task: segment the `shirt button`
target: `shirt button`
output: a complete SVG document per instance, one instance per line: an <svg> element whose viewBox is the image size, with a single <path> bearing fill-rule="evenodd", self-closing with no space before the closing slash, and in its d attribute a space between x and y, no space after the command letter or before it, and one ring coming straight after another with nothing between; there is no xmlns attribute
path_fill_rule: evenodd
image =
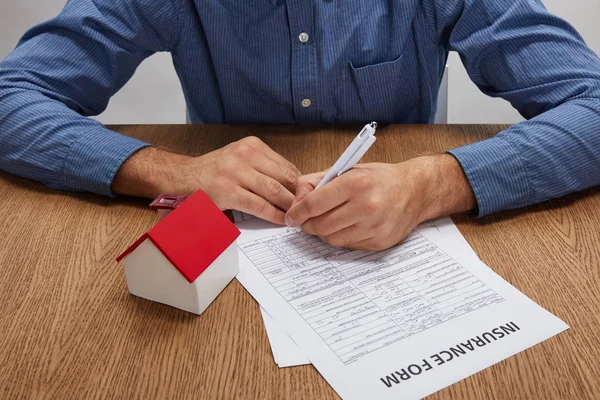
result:
<svg viewBox="0 0 600 400"><path fill-rule="evenodd" d="M299 36L299 40L303 43L305 43L309 40L309 36L306 32L302 32Z"/></svg>
<svg viewBox="0 0 600 400"><path fill-rule="evenodd" d="M301 105L305 108L310 107L312 103L310 99L307 98L302 100Z"/></svg>

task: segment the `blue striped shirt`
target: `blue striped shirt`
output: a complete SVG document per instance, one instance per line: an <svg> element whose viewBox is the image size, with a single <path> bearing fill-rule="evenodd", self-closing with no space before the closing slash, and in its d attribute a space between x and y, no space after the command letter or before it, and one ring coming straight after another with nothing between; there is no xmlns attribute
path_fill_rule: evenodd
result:
<svg viewBox="0 0 600 400"><path fill-rule="evenodd" d="M133 74L140 63L155 52L171 52L193 123L334 123L377 121L381 123L430 123L436 110L437 94L449 50L458 52L472 80L488 95L506 98L528 121L518 124L490 139L450 151L464 169L476 195L480 215L523 206L600 184L600 60L570 25L546 11L540 0L312 0L70 0L59 16L28 31L14 51L0 63L0 169L64 190L88 191L111 196L111 181L125 159L148 144L119 134L86 117L102 113L110 99Z"/></svg>

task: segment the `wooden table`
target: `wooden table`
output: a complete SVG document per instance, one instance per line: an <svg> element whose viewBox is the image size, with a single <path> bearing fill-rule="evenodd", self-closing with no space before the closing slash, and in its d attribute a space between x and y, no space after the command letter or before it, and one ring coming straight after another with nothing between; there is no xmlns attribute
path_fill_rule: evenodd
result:
<svg viewBox="0 0 600 400"><path fill-rule="evenodd" d="M0 173L0 398L153 398L238 399L337 398L336 394L312 366L279 369L273 361L257 303L235 280L201 317L128 295L122 266L113 260L119 253L157 221L157 214L147 208L147 200L124 198L113 200L88 194L72 194L54 191L31 181ZM521 210L501 213L478 220L460 214L452 219L483 261L529 297L567 322L572 329L433 395L433 399L586 399L600 397L600 273L600 189L595 189ZM358 127L337 128L314 126L115 126L115 130L182 153L201 154L253 133L307 173L329 167L356 133ZM389 126L378 129L378 140L365 161L398 162L429 151L439 151L491 137L505 126Z"/></svg>

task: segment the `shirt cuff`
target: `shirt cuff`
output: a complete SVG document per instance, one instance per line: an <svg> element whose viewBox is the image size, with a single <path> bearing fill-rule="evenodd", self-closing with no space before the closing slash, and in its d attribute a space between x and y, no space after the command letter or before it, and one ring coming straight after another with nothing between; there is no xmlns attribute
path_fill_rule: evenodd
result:
<svg viewBox="0 0 600 400"><path fill-rule="evenodd" d="M151 145L141 141L118 133L103 127L99 127L92 132L89 131L79 137L72 143L69 154L64 162L62 175L64 186L74 191L91 192L110 197L116 197L111 188L114 177L121 165L133 154L142 148Z"/></svg>
<svg viewBox="0 0 600 400"><path fill-rule="evenodd" d="M531 184L523 160L512 145L500 137L496 137L448 151L457 159L464 171L475 194L479 209L473 212L478 218L499 211L527 206L532 192Z"/></svg>

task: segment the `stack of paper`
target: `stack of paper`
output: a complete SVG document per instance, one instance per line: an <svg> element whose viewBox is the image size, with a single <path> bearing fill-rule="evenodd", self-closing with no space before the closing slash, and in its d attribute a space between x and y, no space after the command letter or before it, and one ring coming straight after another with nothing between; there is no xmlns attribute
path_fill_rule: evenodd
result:
<svg viewBox="0 0 600 400"><path fill-rule="evenodd" d="M256 218L237 223L242 233L238 241L240 264L238 279L263 308L263 316L275 360L280 367L305 364L310 361L342 398L421 398L546 339L568 328L563 322L537 305L497 275L480 261L449 218L420 226L401 244L391 249L377 252L358 252L331 247L297 229L277 227Z"/></svg>
<svg viewBox="0 0 600 400"><path fill-rule="evenodd" d="M274 359L278 366L282 368L310 364L310 362L300 349L286 333L277 324L261 306L260 308Z"/></svg>
<svg viewBox="0 0 600 400"><path fill-rule="evenodd" d="M275 362L280 368L295 366L310 364L310 362L294 342L276 323L261 306L260 308L271 349ZM253 219L254 217L248 214L236 210L232 210L232 214L235 222L237 223Z"/></svg>

